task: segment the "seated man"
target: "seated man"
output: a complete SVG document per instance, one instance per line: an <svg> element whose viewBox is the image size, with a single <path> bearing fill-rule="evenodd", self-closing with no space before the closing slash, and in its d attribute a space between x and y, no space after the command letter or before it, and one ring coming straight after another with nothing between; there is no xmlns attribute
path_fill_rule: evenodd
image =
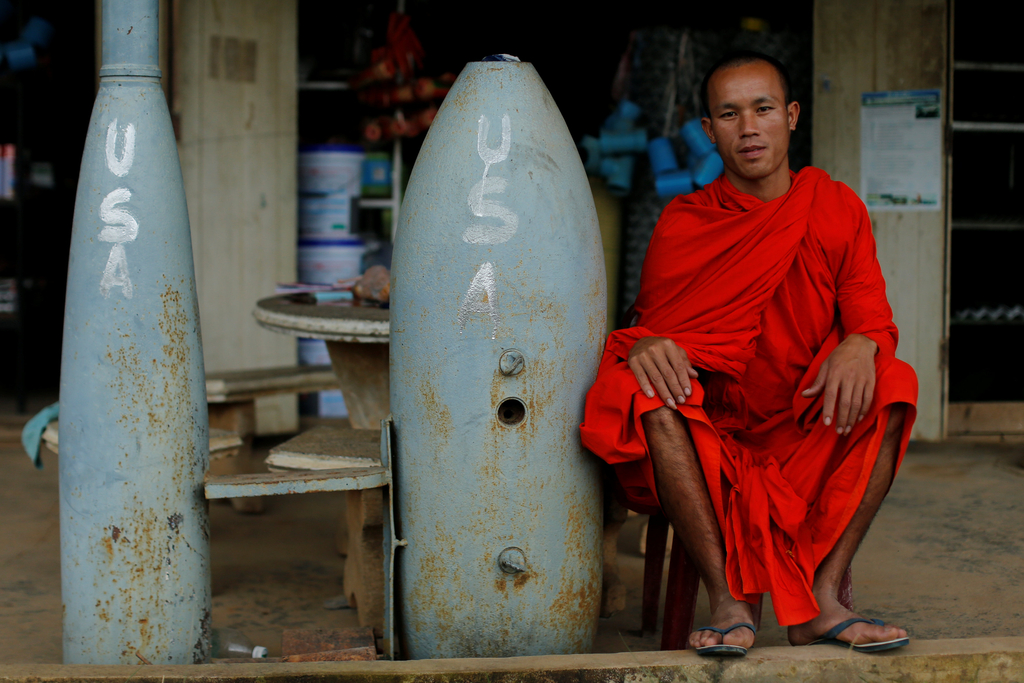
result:
<svg viewBox="0 0 1024 683"><path fill-rule="evenodd" d="M839 584L900 465L916 414L917 380L912 368L894 357L897 339L866 208L854 192L815 167L790 172L787 149L801 109L790 97L786 68L768 56L743 51L722 59L709 71L702 84L703 127L725 162L724 174L702 190L675 199L663 212L648 248L636 304L636 326L614 332L608 340L596 382L588 395L582 434L585 446L614 466L626 498L646 506L660 506L698 568L710 596L713 629L697 629L688 640L702 654L744 654L754 641L751 605L766 591L792 645L828 642L870 651L906 645L905 630L851 613L837 599Z"/></svg>

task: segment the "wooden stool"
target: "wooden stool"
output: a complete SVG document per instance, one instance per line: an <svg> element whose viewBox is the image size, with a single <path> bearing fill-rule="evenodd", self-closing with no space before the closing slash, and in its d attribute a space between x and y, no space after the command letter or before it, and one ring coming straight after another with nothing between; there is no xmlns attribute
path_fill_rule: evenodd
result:
<svg viewBox="0 0 1024 683"><path fill-rule="evenodd" d="M384 621L384 554L383 550L384 528L384 498L382 488L346 491L346 511L343 524L339 524L336 540L339 552L346 555L343 589L350 606L356 608L360 625L382 629ZM271 449L266 464L271 472L308 471L324 471L364 467L380 467L380 433L370 430L320 425Z"/></svg>
<svg viewBox="0 0 1024 683"><path fill-rule="evenodd" d="M252 370L210 373L206 377L206 387L210 427L234 432L242 438L243 444L237 457L218 464L214 471L216 475L241 474L255 472L260 466L251 459L252 441L255 431L255 400L260 397L286 393L304 393L338 388L338 379L329 365L303 366L296 365ZM236 511L251 513L263 512L262 498L232 498L232 505Z"/></svg>
<svg viewBox="0 0 1024 683"><path fill-rule="evenodd" d="M689 635L693 630L696 605L700 577L696 566L689 557L674 531L671 552L661 647L662 651L687 649ZM669 525L667 518L658 511L636 510L650 515L647 531L641 619L643 632L656 632L659 599ZM840 585L839 600L844 607L852 610L852 572L849 566ZM763 596L752 607L754 627L760 628L763 600Z"/></svg>
<svg viewBox="0 0 1024 683"><path fill-rule="evenodd" d="M211 462L218 460L231 458L237 456L243 444L242 440L236 433L218 429L211 429L209 435L209 445ZM53 420L47 426L42 435L42 443L57 456L59 449L59 420Z"/></svg>

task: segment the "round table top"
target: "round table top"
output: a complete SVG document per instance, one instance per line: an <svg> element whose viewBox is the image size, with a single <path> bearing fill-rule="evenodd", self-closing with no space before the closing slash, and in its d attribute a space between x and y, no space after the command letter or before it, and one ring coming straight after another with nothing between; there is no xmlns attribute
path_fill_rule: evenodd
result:
<svg viewBox="0 0 1024 683"><path fill-rule="evenodd" d="M389 343L389 310L370 307L305 304L290 301L288 295L280 295L259 300L253 314L259 324L267 329L300 337L346 342L365 343Z"/></svg>

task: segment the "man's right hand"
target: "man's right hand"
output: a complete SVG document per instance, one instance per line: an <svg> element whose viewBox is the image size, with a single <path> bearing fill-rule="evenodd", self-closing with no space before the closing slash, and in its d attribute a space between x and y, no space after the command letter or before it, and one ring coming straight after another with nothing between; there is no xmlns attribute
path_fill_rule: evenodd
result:
<svg viewBox="0 0 1024 683"><path fill-rule="evenodd" d="M627 361L645 395L652 399L657 394L669 408L675 408L677 403L682 404L692 392L690 378L698 378L698 373L692 366L685 351L670 338L653 337L644 337L637 341L631 350Z"/></svg>

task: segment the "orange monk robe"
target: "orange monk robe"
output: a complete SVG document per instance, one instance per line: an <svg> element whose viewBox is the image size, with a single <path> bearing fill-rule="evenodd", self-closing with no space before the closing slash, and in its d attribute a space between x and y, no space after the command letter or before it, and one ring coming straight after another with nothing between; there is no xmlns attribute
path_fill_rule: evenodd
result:
<svg viewBox="0 0 1024 683"><path fill-rule="evenodd" d="M813 573L846 528L864 494L893 404L908 404L897 464L902 460L916 414L917 382L913 368L895 358L897 337L866 209L856 194L819 169L806 168L794 175L788 194L766 203L736 190L723 176L699 192L675 199L663 212L647 250L636 307L639 326L614 332L608 340L595 384L588 394L582 434L584 445L614 467L628 499L641 505L658 507L658 494L641 419L643 413L664 406L660 398L646 398L626 362L633 343L645 336L665 336L679 343L701 375L680 411L687 419L725 542L727 579L733 597L755 603L760 593L769 592L780 625L802 624L820 613L812 592ZM863 334L877 343L875 394L866 418L844 437L822 422L823 396L808 400L800 394L814 382L823 361L848 334Z"/></svg>

